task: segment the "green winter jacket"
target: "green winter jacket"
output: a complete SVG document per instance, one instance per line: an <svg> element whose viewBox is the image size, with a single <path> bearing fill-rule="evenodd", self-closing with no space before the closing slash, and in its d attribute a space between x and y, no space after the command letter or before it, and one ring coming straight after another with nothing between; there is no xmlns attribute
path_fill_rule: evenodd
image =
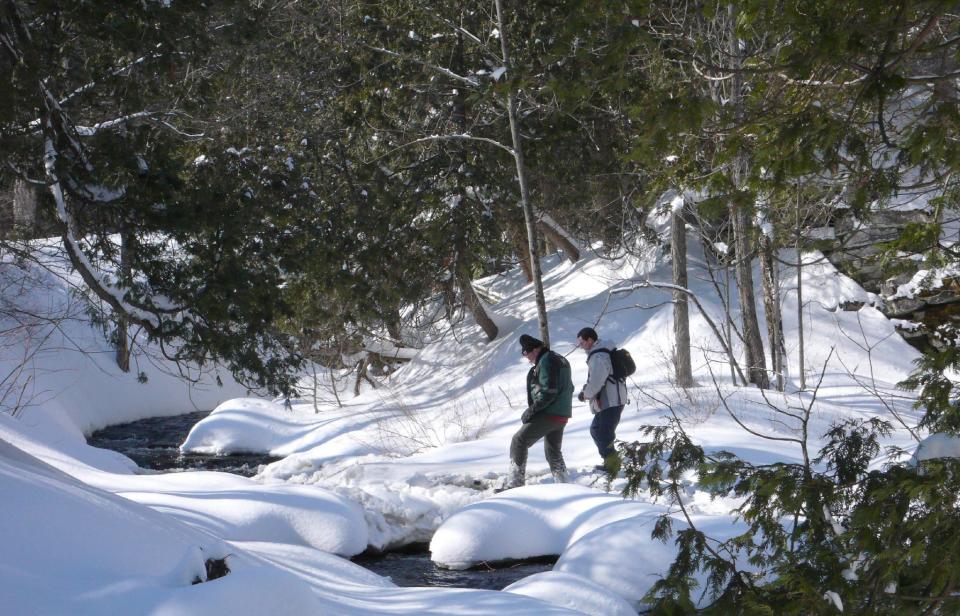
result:
<svg viewBox="0 0 960 616"><path fill-rule="evenodd" d="M535 365L529 371L527 377L528 409L531 415L543 413L567 418L572 417L572 401L574 389L569 362L564 357L544 347Z"/></svg>

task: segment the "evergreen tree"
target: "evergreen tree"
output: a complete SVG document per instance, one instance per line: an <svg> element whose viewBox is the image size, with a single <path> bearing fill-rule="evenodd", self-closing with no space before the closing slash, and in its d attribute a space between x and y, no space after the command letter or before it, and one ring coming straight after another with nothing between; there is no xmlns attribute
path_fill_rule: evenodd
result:
<svg viewBox="0 0 960 616"><path fill-rule="evenodd" d="M801 462L754 465L728 452L707 453L693 442L678 419L644 429L648 440L623 446L630 494L643 489L665 496L684 511L683 477L696 472L700 486L712 493L742 499L738 512L749 530L725 543L713 542L695 527L677 533L678 559L650 595L658 613L694 612L690 574L705 568L714 601L704 613L830 613L836 609L823 596L829 590L842 602L844 614L956 613L956 589L957 461L951 457L907 463L904 457L879 469L872 466L894 424L880 419L835 424L824 436L820 451L813 450L809 430L810 406L800 409L772 411L796 428L794 435L765 435L795 449ZM739 73L751 83L746 92L746 115L737 121L737 139L748 139L752 164L746 187L767 199L767 221L800 220L800 215L786 218L787 195L831 203L840 200L863 216L905 188L936 194L935 207L953 192L954 146L956 107L954 72L943 56L956 58L958 21L944 2L883 3L757 3L739 4L738 39L776 41L739 67L723 61L698 67L715 79ZM958 433L951 372L957 365L952 322L941 329L944 343L940 351L927 353L906 387L920 387L919 406L926 412L921 425L935 432ZM932 229L916 229L896 245L902 250L908 241L942 263L945 247L937 223ZM666 518L655 534L666 539L670 534ZM725 146L716 152L723 159L738 152ZM773 239L786 232L785 225L775 225ZM762 49L745 42L743 50ZM745 561L760 573L745 571Z"/></svg>
<svg viewBox="0 0 960 616"><path fill-rule="evenodd" d="M4 171L46 188L44 202L58 226L67 254L93 294L125 321L141 326L173 360L195 362L223 360L244 383L277 391L289 389L291 370L298 362L272 328L277 315L287 310L280 298L286 247L272 228L285 226L288 213L274 210L273 203L286 201L289 193L269 157L235 148L212 108L218 94L209 88L218 71L212 49L227 49L229 39L242 40L256 22L255 10L238 2L210 7L180 3L75 3L67 5L6 1L0 8L0 77L13 93L0 102L0 148Z"/></svg>

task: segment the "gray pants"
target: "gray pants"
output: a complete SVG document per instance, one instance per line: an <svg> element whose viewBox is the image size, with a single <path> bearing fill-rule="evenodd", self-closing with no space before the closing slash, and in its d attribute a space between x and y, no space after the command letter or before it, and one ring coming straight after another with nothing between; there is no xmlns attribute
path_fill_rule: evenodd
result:
<svg viewBox="0 0 960 616"><path fill-rule="evenodd" d="M523 425L513 436L510 449L511 469L506 487L510 488L525 485L525 471L529 448L544 437L544 452L552 474L556 482L567 482L566 466L561 451L562 441L565 424L551 420L548 415L538 414L528 423Z"/></svg>

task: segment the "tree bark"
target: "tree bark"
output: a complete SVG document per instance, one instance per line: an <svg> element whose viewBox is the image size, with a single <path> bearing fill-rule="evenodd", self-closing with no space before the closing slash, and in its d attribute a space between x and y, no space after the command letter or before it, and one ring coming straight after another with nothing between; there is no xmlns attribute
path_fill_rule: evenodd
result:
<svg viewBox="0 0 960 616"><path fill-rule="evenodd" d="M461 292L461 300L464 307L470 311L478 325L482 328L489 341L495 340L499 332L498 328L487 312L486 308L474 289L470 272L471 259L469 255L466 236L466 226L461 223L459 217L455 214L455 225L459 227L456 231L456 248L455 277ZM453 119L461 133L467 133L466 106L465 95L459 87L453 101ZM463 54L463 31L457 30L457 48L454 67L457 73L462 73L465 65ZM462 204L467 199L466 192L460 181L461 174L456 174L455 189L456 193ZM459 162L462 166L468 161L462 148L459 151Z"/></svg>
<svg viewBox="0 0 960 616"><path fill-rule="evenodd" d="M514 231L509 231L511 237L510 239L514 246L518 256L519 263L528 283L533 283L533 272L531 268L529 256L529 249L528 244L521 239L521 231L518 230Z"/></svg>
<svg viewBox="0 0 960 616"><path fill-rule="evenodd" d="M478 325L482 328L489 341L496 339L499 333L498 327L489 316L483 303L472 286L472 281L465 263L461 263L457 270L457 279L463 298L464 304L470 311Z"/></svg>
<svg viewBox="0 0 960 616"><path fill-rule="evenodd" d="M735 269L742 320L746 363L750 382L765 390L769 386L762 340L759 329L754 293L752 270L751 224L745 204L740 202L742 189L749 164L745 153L741 149L732 160L731 178L735 194L729 205L734 237L736 264ZM727 31L730 59L734 70L731 75L730 83L729 104L733 107L737 125L743 121L743 78L738 69L741 62L741 52L738 38L735 31L736 13L733 5L729 5Z"/></svg>
<svg viewBox="0 0 960 616"><path fill-rule="evenodd" d="M115 356L118 367L125 373L130 371L130 348L128 330L128 321L121 312L117 317L116 326L116 351ZM122 229L120 235L120 281L126 288L130 285L132 277L132 257L131 252L134 248L132 234L128 229Z"/></svg>
<svg viewBox="0 0 960 616"><path fill-rule="evenodd" d="M507 88L507 108L514 156L517 172L521 198L521 204L526 225L529 253L537 306L540 338L545 346L549 346L549 330L542 281L542 274L538 253L536 223L530 198L517 111L517 99L512 86ZM496 8L503 63L507 70L507 75L510 79L512 70L506 32L502 0L496 0Z"/></svg>
<svg viewBox="0 0 960 616"><path fill-rule="evenodd" d="M581 253L579 248L566 233L564 229L550 217L542 215L539 220L537 227L549 241L562 250L567 259L572 263L576 262L580 259Z"/></svg>
<svg viewBox="0 0 960 616"><path fill-rule="evenodd" d="M674 335L675 339L674 362L676 382L677 386L683 388L688 388L694 385L692 374L689 326L689 311L687 294L675 289L672 293L673 301ZM686 232L686 225L682 209L673 211L671 223L671 250L673 283L679 287L688 288Z"/></svg>
<svg viewBox="0 0 960 616"><path fill-rule="evenodd" d="M801 390L806 389L805 374L803 304L802 265L801 240L801 223L800 200L798 195L796 207L795 248L797 262L796 264L797 286L797 308L798 330L798 354L799 386Z"/></svg>
<svg viewBox="0 0 960 616"><path fill-rule="evenodd" d="M361 385L361 380L366 380L375 390L377 386L376 383L372 380L368 374L368 370L370 362L369 355L363 357L357 364L355 368L356 370L356 378L354 388L354 395L356 396L360 395Z"/></svg>
<svg viewBox="0 0 960 616"><path fill-rule="evenodd" d="M38 196L35 187L25 180L17 178L14 182L13 191L13 227L18 235L29 238L33 236L36 224L36 217Z"/></svg>
<svg viewBox="0 0 960 616"><path fill-rule="evenodd" d="M779 277L775 255L775 246L772 238L761 232L759 243L759 248L763 296L767 328L768 342L770 346L772 367L776 380L776 390L784 391L785 381L785 349L779 288Z"/></svg>

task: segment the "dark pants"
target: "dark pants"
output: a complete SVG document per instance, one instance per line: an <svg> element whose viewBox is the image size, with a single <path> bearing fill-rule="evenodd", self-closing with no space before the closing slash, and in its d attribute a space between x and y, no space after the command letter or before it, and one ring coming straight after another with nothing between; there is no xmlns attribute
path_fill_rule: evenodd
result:
<svg viewBox="0 0 960 616"><path fill-rule="evenodd" d="M545 456L555 480L559 482L566 481L566 467L561 451L563 435L565 424L554 421L544 414L537 414L529 423L523 424L519 430L513 436L510 449L511 471L508 481L508 487L516 487L524 485L525 479L525 472L529 448L544 437L544 448Z"/></svg>
<svg viewBox="0 0 960 616"><path fill-rule="evenodd" d="M615 432L621 418L622 411L624 407L622 404L618 406L609 407L594 415L590 429L590 434L598 449L600 455L603 459L616 451L613 445L616 436Z"/></svg>

